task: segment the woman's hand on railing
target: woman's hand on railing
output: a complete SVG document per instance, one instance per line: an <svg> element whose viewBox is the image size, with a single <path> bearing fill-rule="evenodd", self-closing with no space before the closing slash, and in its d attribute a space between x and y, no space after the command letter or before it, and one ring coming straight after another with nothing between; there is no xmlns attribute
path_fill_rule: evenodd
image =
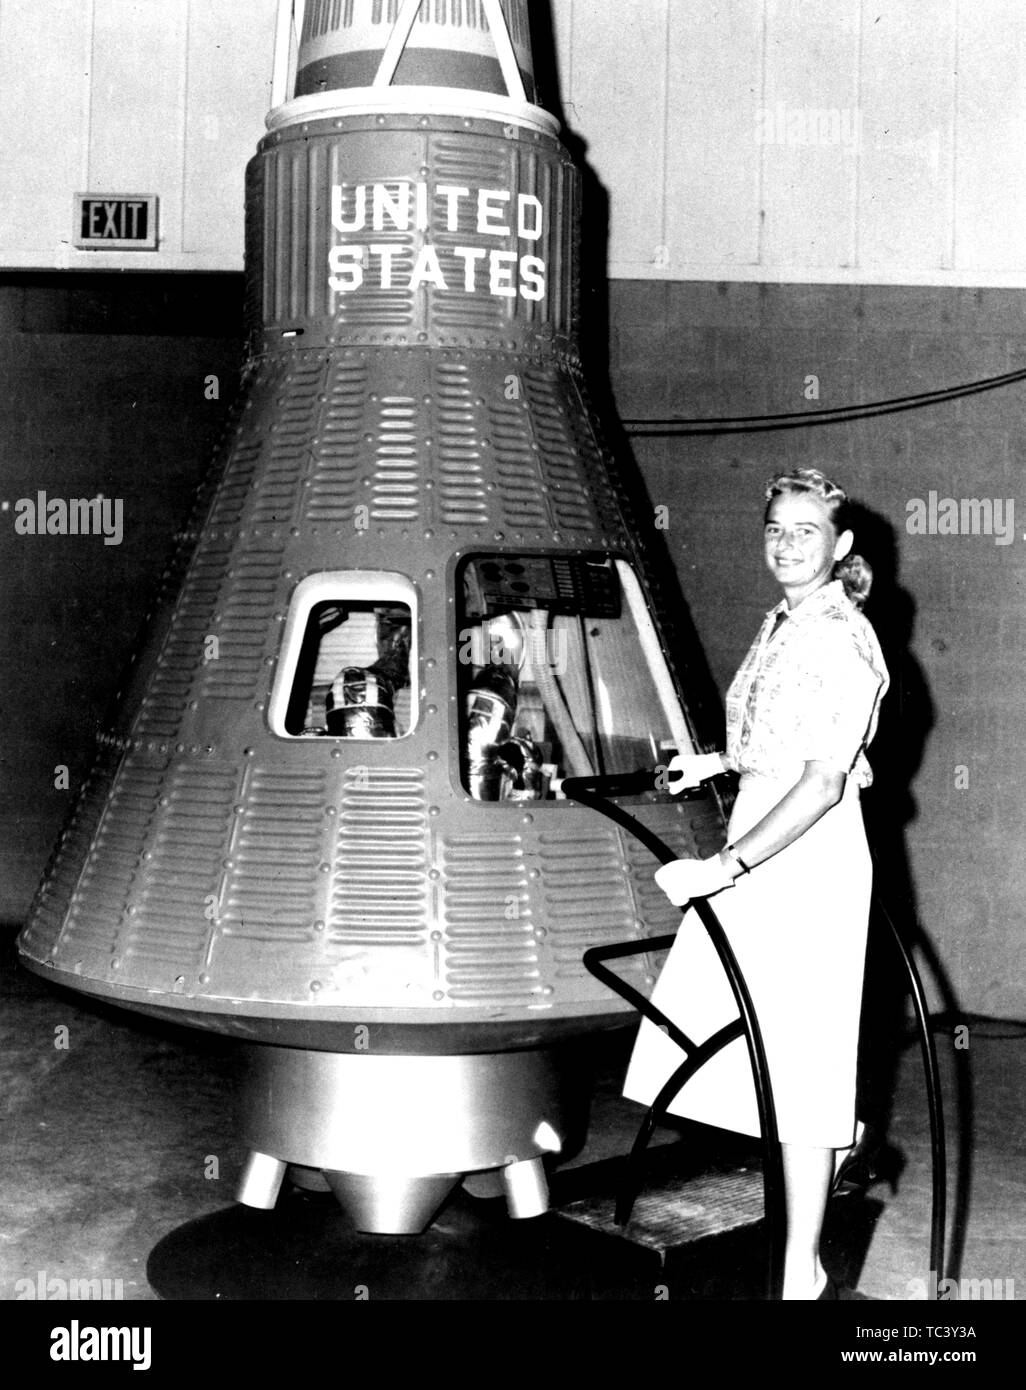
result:
<svg viewBox="0 0 1026 1390"><path fill-rule="evenodd" d="M655 881L675 906L683 906L692 899L710 896L733 884L734 877L721 861L719 854L702 860L680 859L661 867L655 874Z"/></svg>
<svg viewBox="0 0 1026 1390"><path fill-rule="evenodd" d="M725 769L722 755L718 752L698 754L676 754L665 769L667 775L666 788L674 795L679 794L687 789L699 786L701 782L721 774Z"/></svg>

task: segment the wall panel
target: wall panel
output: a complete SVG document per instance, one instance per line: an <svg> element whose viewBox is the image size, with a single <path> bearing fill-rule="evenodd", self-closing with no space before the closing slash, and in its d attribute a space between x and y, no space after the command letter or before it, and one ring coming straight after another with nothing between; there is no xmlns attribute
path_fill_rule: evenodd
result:
<svg viewBox="0 0 1026 1390"><path fill-rule="evenodd" d="M609 269L614 278L1026 286L1026 4L1018 0L552 0L552 18L565 114L609 196ZM243 261L242 178L268 108L276 0L0 0L0 122L9 139L0 174L0 200L10 211L0 227L0 266L97 266L97 255L69 248L74 191L155 192L161 199L164 240L158 253L103 254L107 267L239 269Z"/></svg>
<svg viewBox="0 0 1026 1390"><path fill-rule="evenodd" d="M115 193L159 193L160 249L173 255L181 251L181 218L187 0L161 0L160 5L138 3L126 6L125 0L94 0L92 39L89 134L86 182L87 189ZM154 257L138 252L150 263Z"/></svg>
<svg viewBox="0 0 1026 1390"><path fill-rule="evenodd" d="M572 69L602 70L608 97L604 102L573 80L568 118L587 143L590 162L609 192L612 214L610 273L615 278L638 278L1026 286L1026 140L1026 7L1021 0L738 0L671 0L664 54L658 30L664 7L631 0L617 6L597 0L552 0L558 42L571 33ZM638 197L660 155L665 163L665 197ZM623 73L633 72L636 102L625 100ZM643 61L637 50L642 31L653 48ZM656 94L663 102L657 118L651 111Z"/></svg>
<svg viewBox="0 0 1026 1390"><path fill-rule="evenodd" d="M1020 0L975 0L975 5L962 0L958 14L957 144L954 176L955 256L958 268L999 271L1010 263L1022 265L1026 256L1026 8ZM988 23L981 23L983 9Z"/></svg>
<svg viewBox="0 0 1026 1390"><path fill-rule="evenodd" d="M759 238L761 68L764 21L760 5L723 6L720 0L689 0L688 5L671 5L668 99L666 114L666 236L670 266L691 265L756 264L759 254Z"/></svg>
<svg viewBox="0 0 1026 1390"><path fill-rule="evenodd" d="M764 109L760 144L763 230L761 263L777 270L800 264L812 268L851 269L855 256L854 210L858 151L848 132L854 128L858 104L859 0L835 0L828 8L816 0L771 1L766 7Z"/></svg>
<svg viewBox="0 0 1026 1390"><path fill-rule="evenodd" d="M243 255L243 172L262 133L269 103L275 0L111 0L0 0L0 126L5 138L5 158L0 163L0 267L98 269L240 269ZM73 196L83 193L153 193L159 197L159 251L96 252L73 249Z"/></svg>
<svg viewBox="0 0 1026 1390"><path fill-rule="evenodd" d="M903 0L863 0L858 238L859 264L899 273L910 263L950 270L953 265L953 174L956 88L955 0L920 0L914 13ZM930 43L923 42L924 31L930 35Z"/></svg>
<svg viewBox="0 0 1026 1390"><path fill-rule="evenodd" d="M0 234L4 261L13 253L44 256L44 264L57 265L66 251L72 220L72 196L85 176L91 43L90 5L82 0L55 0L31 6L11 0L0 0L0 127L4 141L4 157L0 164L0 207L4 209Z"/></svg>
<svg viewBox="0 0 1026 1390"><path fill-rule="evenodd" d="M247 27L247 39L234 62L226 62L224 41L238 12L237 0L192 0L188 34L183 251L191 255L241 257L245 166L263 129L263 117L269 105L271 58L273 51L273 5L253 5Z"/></svg>
<svg viewBox="0 0 1026 1390"><path fill-rule="evenodd" d="M609 259L621 265L640 259L650 265L665 265L665 256L656 249L664 244L664 181L666 146L667 73L666 66L669 0L654 0L643 6L617 7L614 23L608 0L574 0L571 18L572 62L568 114L588 147L587 157L610 192L609 223Z"/></svg>

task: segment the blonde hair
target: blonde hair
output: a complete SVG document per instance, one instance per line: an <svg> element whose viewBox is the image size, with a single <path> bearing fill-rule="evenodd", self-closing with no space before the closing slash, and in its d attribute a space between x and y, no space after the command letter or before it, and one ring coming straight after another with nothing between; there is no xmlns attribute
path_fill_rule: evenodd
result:
<svg viewBox="0 0 1026 1390"><path fill-rule="evenodd" d="M768 481L765 491L767 510L778 496L799 494L812 495L822 502L837 534L853 529L853 509L846 493L817 468L803 467L776 476ZM833 577L840 580L849 599L856 607L861 608L868 597L872 583L872 568L861 555L850 553L834 565Z"/></svg>

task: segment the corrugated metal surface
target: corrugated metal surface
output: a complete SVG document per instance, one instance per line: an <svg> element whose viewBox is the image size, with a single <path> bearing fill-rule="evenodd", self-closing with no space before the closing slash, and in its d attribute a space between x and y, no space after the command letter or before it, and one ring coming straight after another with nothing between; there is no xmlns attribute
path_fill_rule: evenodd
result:
<svg viewBox="0 0 1026 1390"><path fill-rule="evenodd" d="M311 522L329 522L352 521L352 509L356 499L360 464L358 449L363 427L368 394L366 365L362 362L334 361L331 366L326 402L312 446L313 459L305 505L305 514Z"/></svg>
<svg viewBox="0 0 1026 1390"><path fill-rule="evenodd" d="M119 960L122 927L126 925L136 871L142 864L148 837L152 834L165 784L165 768L140 764L126 758L93 840L72 899L59 945L67 955L107 974Z"/></svg>
<svg viewBox="0 0 1026 1390"><path fill-rule="evenodd" d="M407 344L384 341L390 303L360 330L341 313L255 331L244 400L224 461L215 465L164 585L165 607L155 614L115 728L106 734L92 797L55 863L22 947L32 961L122 999L203 1014L215 1026L272 1039L289 1022L337 1046L339 1025L355 1018L503 1030L500 1046L542 1039L550 1025L565 1035L623 1007L580 963L588 945L641 937L667 915L648 882L651 872L594 813L565 803L480 805L461 789L457 703L461 696L451 581L455 562L470 549L499 547L508 553L619 549L645 574L645 558L617 503L615 470L580 395L572 322L553 332L572 296L573 276L552 275L541 314L521 312L502 296L503 339L482 345L480 324L439 328L431 288L418 293ZM276 681L288 681L281 638L297 586L312 575L349 570L407 576L421 665L412 673L415 731L400 739L288 738L272 733L267 710ZM268 237L305 222L307 191L296 171L319 167L309 148L333 149L350 137L354 171L377 155L367 136L321 127L269 138L259 159L297 179L286 197L277 187ZM456 132L395 115L379 128L384 146L408 160L456 138ZM490 143L504 154L485 160L481 129L469 130L470 167L516 180L524 151L494 124ZM555 170L575 208L574 175L558 145L538 139L531 156L536 177ZM270 314L309 303L290 263L271 286ZM574 222L544 209L555 263L569 264L576 233ZM672 835L681 834L680 810L667 802L644 812ZM366 621L344 650L372 659L376 644ZM343 658L328 642L319 679ZM302 159L284 158L287 144L306 149ZM715 807L688 813L715 824Z"/></svg>
<svg viewBox="0 0 1026 1390"><path fill-rule="evenodd" d="M131 901L120 942L121 969L129 973L145 972L165 988L174 988L173 975L188 970L193 977L203 966L230 819L231 807L239 776L235 766L206 759L191 763L179 763L164 779L157 808L147 818L143 804L124 810L129 834L139 838L139 870L132 884ZM105 864L103 837L97 845L97 862Z"/></svg>
<svg viewBox="0 0 1026 1390"><path fill-rule="evenodd" d="M569 418L567 392L550 371L528 366L523 374L524 391L530 406L529 415L543 470L543 474L556 527L587 531L598 529L598 515L590 494L587 472L582 468L574 430Z"/></svg>
<svg viewBox="0 0 1026 1390"><path fill-rule="evenodd" d="M416 766L351 767L344 775L332 870L324 979L334 998L368 1007L438 1007L438 932L429 871L428 822L424 772Z"/></svg>
<svg viewBox="0 0 1026 1390"><path fill-rule="evenodd" d="M222 585L228 572L230 548L226 541L218 541L212 537L195 558L186 586L182 590L171 629L145 693L136 731L138 737L150 740L172 739L176 734L194 682L203 665L206 637L211 633L211 620Z"/></svg>
<svg viewBox="0 0 1026 1390"><path fill-rule="evenodd" d="M378 397L373 426L373 480L371 486L371 518L375 521L412 521L417 519L422 482L417 402L411 395L388 394Z"/></svg>
<svg viewBox="0 0 1026 1390"><path fill-rule="evenodd" d="M319 870L324 850L326 779L325 770L257 769L247 777L235 815L225 876L217 912L217 932L221 936L282 944L313 941L321 878Z"/></svg>
<svg viewBox="0 0 1026 1390"><path fill-rule="evenodd" d="M421 945L425 940L429 918L427 811L423 771L417 767L351 767L344 775L331 887L331 924L329 939L333 946L379 947Z"/></svg>
<svg viewBox="0 0 1026 1390"><path fill-rule="evenodd" d="M265 655L275 652L277 632L273 617L279 596L284 545L277 542L256 540L249 551L237 557L222 588L210 632L217 640L217 656L202 661L199 696L234 700L251 699L255 694L263 669Z"/></svg>
<svg viewBox="0 0 1026 1390"><path fill-rule="evenodd" d="M447 945L445 975L450 998L484 1004L529 1003L542 996L545 985L530 902L523 838L519 834L481 829L475 833L446 836L443 852L444 906Z"/></svg>
<svg viewBox="0 0 1026 1390"><path fill-rule="evenodd" d="M476 391L472 375L466 363L461 362L439 363L435 373L434 441L439 451L439 491L441 520L448 525L469 524L486 525L490 520L485 478L482 466L483 451L478 412L474 405Z"/></svg>
<svg viewBox="0 0 1026 1390"><path fill-rule="evenodd" d="M261 286L262 306L254 305L267 325L285 332L304 319L334 314L337 340L368 341L368 329L379 342L417 343L425 332L438 332L440 342L466 343L470 332L481 347L504 346L513 325L550 326L555 333L566 333L573 311L573 243L566 233L575 216L575 183L565 158L553 158L551 148L542 151L531 137L495 141L484 122L470 122L472 128L451 136L443 121L426 120L422 130L379 125L370 117L347 117L345 133L330 141L304 142L290 129L268 137L263 158L250 167L250 197L264 200L261 247L253 255L254 284ZM468 275L479 288L491 275L489 256L493 250L534 255L546 263L552 284L542 298L466 291ZM449 229L450 200L438 187L508 191L506 235L479 229L475 201L465 196L452 203L457 226ZM416 183L426 185L429 228L396 226L391 216L374 217L374 186L398 202L402 193L415 208L416 192L403 192ZM343 293L332 291L326 269L331 247L340 243L362 248L361 283ZM549 211L536 240L517 238L515 209L520 194L539 198ZM444 287L434 280L430 297L410 287L415 262L423 245L433 246ZM382 263L390 260L389 283L382 281ZM333 210L345 233L333 225Z"/></svg>
<svg viewBox="0 0 1026 1390"><path fill-rule="evenodd" d="M629 939L638 930L638 919L624 864L619 831L595 819L583 824L574 816L575 824L542 829L537 839L543 898L557 970L580 971L580 956L588 945Z"/></svg>
<svg viewBox="0 0 1026 1390"><path fill-rule="evenodd" d="M101 745L93 767L82 789L33 903L24 937L28 949L49 952L62 940L62 925L68 912L103 815L114 777L122 760L122 753L110 745ZM117 922L106 924L109 930ZM158 774L150 772L151 779Z"/></svg>
<svg viewBox="0 0 1026 1390"><path fill-rule="evenodd" d="M524 528L534 529L554 525L541 472L537 446L533 444L525 424L525 413L530 410L526 400L506 400L504 394L497 394L489 399L489 433L496 455L495 484L501 502L505 524L515 529Z"/></svg>
<svg viewBox="0 0 1026 1390"><path fill-rule="evenodd" d="M281 382L276 400L277 412L270 433L269 455L252 498L251 522L255 525L290 524L300 501L298 482L309 465L311 441L320 412L328 364L316 359L311 362L297 361Z"/></svg>
<svg viewBox="0 0 1026 1390"><path fill-rule="evenodd" d="M258 439L250 439L240 443L233 451L229 469L219 487L209 520L210 527L233 529L240 523L244 506L251 500L254 471L263 449L263 442Z"/></svg>

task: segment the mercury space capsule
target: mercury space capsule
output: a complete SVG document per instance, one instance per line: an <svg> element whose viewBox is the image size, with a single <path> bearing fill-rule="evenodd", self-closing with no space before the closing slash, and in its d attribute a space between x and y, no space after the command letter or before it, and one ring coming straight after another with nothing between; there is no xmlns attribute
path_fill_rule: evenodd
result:
<svg viewBox="0 0 1026 1390"><path fill-rule="evenodd" d="M272 111L246 180L248 360L235 421L165 575L159 600L19 942L22 962L45 978L143 1013L233 1036L248 1046L240 1114L249 1153L239 1197L270 1209L288 1170L331 1187L363 1231L420 1231L459 1180L491 1181L520 1217L546 1208L545 1160L566 1142L569 1102L560 1046L585 1033L625 1024L624 1006L582 968L585 948L670 931L679 918L653 882L654 860L629 835L560 794L562 778L656 766L699 745L645 551L653 532L634 525L583 385L578 344L580 180L551 114L536 104L526 0L314 0L281 6ZM633 798L630 810L685 856L718 845L719 812L711 802L673 800L665 790ZM642 989L652 964L639 955L624 967Z"/></svg>

